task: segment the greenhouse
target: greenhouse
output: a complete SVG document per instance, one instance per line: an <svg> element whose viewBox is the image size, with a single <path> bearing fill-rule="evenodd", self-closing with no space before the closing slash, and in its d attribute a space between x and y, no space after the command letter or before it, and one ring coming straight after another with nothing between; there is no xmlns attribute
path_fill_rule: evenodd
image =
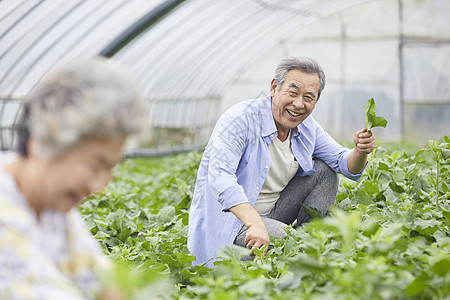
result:
<svg viewBox="0 0 450 300"><path fill-rule="evenodd" d="M144 137L127 143L122 153L125 158L114 168L114 178L101 193L88 196L79 209L91 232L112 260L132 270L129 276L119 276L121 269L108 278L122 289L126 299L208 299L450 299L450 23L450 0L243 0L239 1L173 0L0 0L0 148L5 154L21 146L17 134L24 99L52 69L82 58L103 57L122 66L138 84L146 105L146 128ZM289 57L311 57L324 68L326 83L312 114L325 132L347 147L354 147L354 133L367 126L365 106L372 97L376 104L375 113L387 119L387 127L373 129L376 143L360 181L354 182L341 176L331 215L325 217L313 207L302 206L314 220L284 239L276 238L264 258L242 261L246 248L223 247L215 266L192 263L197 260L187 247L189 210L206 145L220 117L232 107L245 100L266 97L271 94L271 80L280 61ZM3 291L6 275L0 277L0 299L9 299ZM0 274L6 260L2 261L0 244Z"/></svg>
<svg viewBox="0 0 450 300"><path fill-rule="evenodd" d="M314 116L330 134L344 140L363 123L363 104L372 96L378 105L377 110L389 120L388 128L378 133L385 140L403 139L422 144L430 139L438 138L450 132L450 94L449 90L450 22L447 16L449 5L447 1L288 1L240 1L231 5L226 1L64 1L31 1L1 1L0 20L0 93L1 148L8 149L12 142L11 131L20 100L48 70L57 64L82 56L104 55L124 64L141 84L145 96L149 103L151 124L158 129L154 134L175 133L171 144L181 146L204 145L213 125L222 112L237 102L267 94L270 80L275 66L281 58L291 56L310 56L321 62L327 77L327 84Z"/></svg>

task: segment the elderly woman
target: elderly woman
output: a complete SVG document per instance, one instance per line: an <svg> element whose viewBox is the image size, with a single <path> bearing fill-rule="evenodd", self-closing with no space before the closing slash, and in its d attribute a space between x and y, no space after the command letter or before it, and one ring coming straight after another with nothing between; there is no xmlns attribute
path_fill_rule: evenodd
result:
<svg viewBox="0 0 450 300"><path fill-rule="evenodd" d="M138 133L145 121L145 106L135 83L130 80L119 66L100 58L71 63L48 74L23 101L23 108L17 125L18 153L0 153L0 299L94 299L107 295L108 291L101 286L99 277L108 267L108 260L84 223L76 207L85 196L102 190L110 179L113 167L121 160L121 152L127 137Z"/></svg>

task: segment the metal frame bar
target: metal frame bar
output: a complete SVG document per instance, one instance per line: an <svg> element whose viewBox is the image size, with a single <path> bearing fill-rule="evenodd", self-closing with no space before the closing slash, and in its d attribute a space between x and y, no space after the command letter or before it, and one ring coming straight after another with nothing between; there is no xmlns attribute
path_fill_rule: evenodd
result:
<svg viewBox="0 0 450 300"><path fill-rule="evenodd" d="M99 53L99 55L109 58L113 56L118 52L131 41L143 32L157 23L161 19L173 10L179 5L185 1L183 0L168 0L161 4L157 7L146 14L140 19L127 29L114 40Z"/></svg>
<svg viewBox="0 0 450 300"><path fill-rule="evenodd" d="M48 54L50 50L54 48L64 37L68 33L75 30L76 26L68 29L64 32L56 39L43 51L39 55L34 62L28 65L26 71L22 75L16 82L12 90L12 94L16 90L34 67L38 63L40 62L41 58ZM63 17L69 15L75 9L82 5L87 0L82 0L84 1L79 2L77 6L71 8L71 10L66 13ZM105 16L100 19L90 28L88 32L92 31L94 27L104 21L108 16ZM122 2L111 10L111 14L112 13L119 10L126 3ZM79 38L71 44L74 45L83 38ZM85 17L90 15L95 11L93 10L84 16ZM59 56L61 58L67 54L67 51ZM79 24L84 21L81 19L75 23ZM98 5L99 8L102 5ZM61 21L59 20L55 24ZM50 66L53 67L54 65ZM104 3L99 3L102 4Z"/></svg>
<svg viewBox="0 0 450 300"><path fill-rule="evenodd" d="M157 157L177 154L189 152L203 150L206 145L199 145L195 146L174 146L163 148L150 148L125 151L122 156L126 158L153 157Z"/></svg>
<svg viewBox="0 0 450 300"><path fill-rule="evenodd" d="M0 40L6 35L17 25L25 18L35 9L40 5L42 4L42 1L41 1L37 3L32 7L24 14L14 22L14 24L7 29L0 37ZM20 3L15 7L9 11L9 13L4 16L3 19L0 19L0 22L7 18L7 17L13 13L22 6L26 2L21 2L23 3Z"/></svg>
<svg viewBox="0 0 450 300"><path fill-rule="evenodd" d="M54 28L54 26L63 21L66 16L70 14L71 14L74 9L82 4L82 3L87 0L81 0L81 1L77 3L68 10L63 14L61 15L49 26L38 36L34 39L33 43L32 43L22 51L21 56L16 59L9 69L5 72L5 76L4 77L0 79L0 87L7 78L10 72L15 69L18 63L36 46L36 42L38 41ZM14 87L13 92L17 86L22 81L18 81L20 82ZM10 48L6 51L10 51L13 47L14 46L10 46Z"/></svg>

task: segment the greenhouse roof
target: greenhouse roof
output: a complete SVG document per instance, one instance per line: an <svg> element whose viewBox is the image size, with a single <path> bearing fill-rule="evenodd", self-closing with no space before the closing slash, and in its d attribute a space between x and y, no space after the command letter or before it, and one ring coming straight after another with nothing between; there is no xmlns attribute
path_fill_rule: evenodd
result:
<svg viewBox="0 0 450 300"><path fill-rule="evenodd" d="M26 94L46 72L56 64L82 56L106 55L111 56L125 65L142 85L145 95L152 98L205 97L221 95L241 71L262 53L279 41L289 36L292 31L320 17L364 1L360 0L344 0L270 1L248 0L231 1L227 0L148 1L144 0L72 0L68 1L4 0L0 2L0 99L17 99Z"/></svg>

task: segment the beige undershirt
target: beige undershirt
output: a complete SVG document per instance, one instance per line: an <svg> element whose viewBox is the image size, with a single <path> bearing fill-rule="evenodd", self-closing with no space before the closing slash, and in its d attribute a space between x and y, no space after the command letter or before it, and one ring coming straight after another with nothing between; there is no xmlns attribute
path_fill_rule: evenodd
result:
<svg viewBox="0 0 450 300"><path fill-rule="evenodd" d="M280 192L284 189L289 182L295 175L299 166L298 162L294 160L294 156L291 149L291 131L290 131L287 139L282 143L277 137L272 141L268 148L271 156L271 165L266 179L254 206L255 210L261 215L266 215L271 211L279 197Z"/></svg>

